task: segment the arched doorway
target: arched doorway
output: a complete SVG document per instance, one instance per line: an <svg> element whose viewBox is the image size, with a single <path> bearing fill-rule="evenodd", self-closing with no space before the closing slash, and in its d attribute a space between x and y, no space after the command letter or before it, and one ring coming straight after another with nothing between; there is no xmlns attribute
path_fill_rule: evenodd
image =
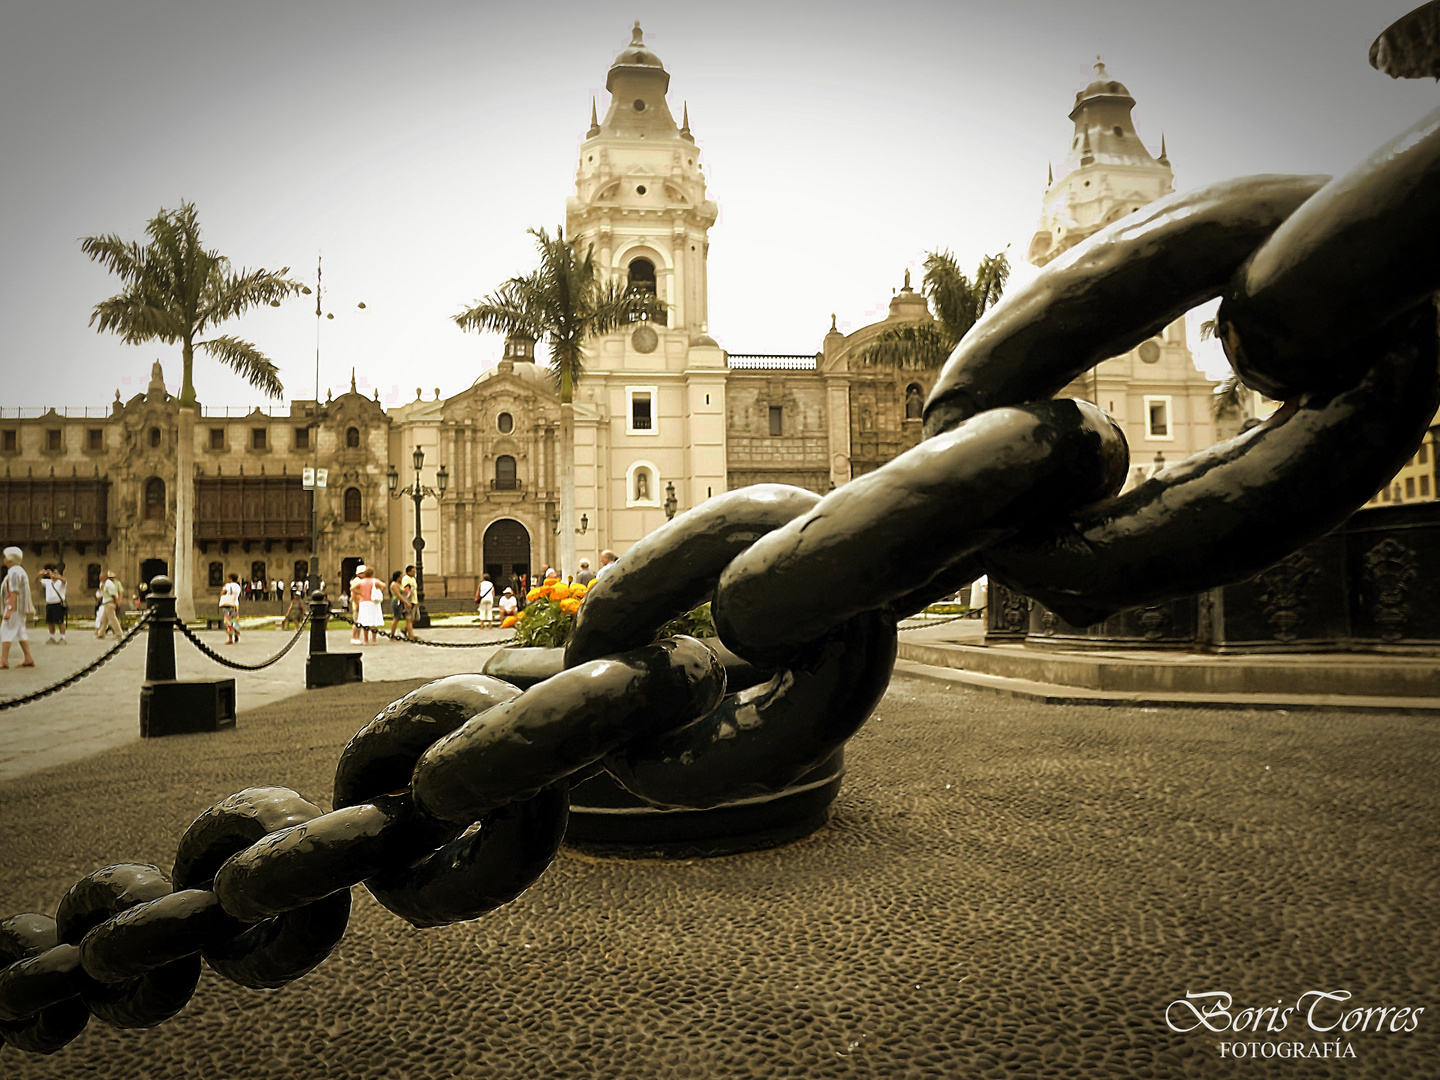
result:
<svg viewBox="0 0 1440 1080"><path fill-rule="evenodd" d="M492 523L485 531L483 538L482 565L499 591L514 583L513 579L530 572L530 537L523 525L512 519L501 519Z"/></svg>
<svg viewBox="0 0 1440 1080"><path fill-rule="evenodd" d="M152 558L141 561L138 585L144 585L147 590L150 582L154 577L168 575L168 564L164 559Z"/></svg>

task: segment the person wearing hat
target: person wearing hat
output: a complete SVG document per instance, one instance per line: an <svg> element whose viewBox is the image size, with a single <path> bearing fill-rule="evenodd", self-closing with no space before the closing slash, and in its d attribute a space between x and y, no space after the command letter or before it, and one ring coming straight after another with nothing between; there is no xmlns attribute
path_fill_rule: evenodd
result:
<svg viewBox="0 0 1440 1080"><path fill-rule="evenodd" d="M580 571L576 576L576 583L586 585L593 581L597 575L590 568L590 561L586 558L582 558L579 562Z"/></svg>
<svg viewBox="0 0 1440 1080"><path fill-rule="evenodd" d="M506 587L503 591L499 603L502 619L516 614L518 610L518 602L512 587Z"/></svg>
<svg viewBox="0 0 1440 1080"><path fill-rule="evenodd" d="M28 639L28 622L35 610L31 596L28 577L21 564L23 550L14 546L5 548L3 553L6 570L0 581L0 602L3 606L3 617L0 621L0 668L9 668L8 660L13 642L19 641L24 659L20 667L35 667Z"/></svg>
<svg viewBox="0 0 1440 1080"><path fill-rule="evenodd" d="M123 598L123 588L117 579L115 574L112 570L107 572L100 589L101 610L99 623L96 630L96 638L104 640L108 630L113 629L118 640L123 637L123 629L119 617L119 606Z"/></svg>

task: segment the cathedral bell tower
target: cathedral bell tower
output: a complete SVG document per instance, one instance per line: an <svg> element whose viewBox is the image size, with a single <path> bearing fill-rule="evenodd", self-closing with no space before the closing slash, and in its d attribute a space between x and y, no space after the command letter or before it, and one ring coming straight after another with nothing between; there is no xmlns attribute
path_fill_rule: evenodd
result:
<svg viewBox="0 0 1440 1080"><path fill-rule="evenodd" d="M591 125L581 146L575 194L567 203L566 225L569 236L582 240L580 251L591 245L604 275L652 289L666 305L668 331L698 345L708 332L706 261L708 230L718 216L715 204L708 200L686 106L678 127L666 100L670 77L657 56L645 47L639 22L635 23L629 47L619 53L607 75L606 88L612 97L603 120L597 122L592 100ZM649 343L649 335L641 335L641 344Z"/></svg>
<svg viewBox="0 0 1440 1080"><path fill-rule="evenodd" d="M1102 60L1097 56L1092 81L1078 93L1069 118L1074 124L1074 133L1060 181L1049 182L1042 205L1041 217L1026 256L1030 262L1040 267L1111 222L1173 191L1173 174L1161 139L1160 157L1153 157L1138 137L1130 113L1136 103L1126 87L1109 75Z"/></svg>

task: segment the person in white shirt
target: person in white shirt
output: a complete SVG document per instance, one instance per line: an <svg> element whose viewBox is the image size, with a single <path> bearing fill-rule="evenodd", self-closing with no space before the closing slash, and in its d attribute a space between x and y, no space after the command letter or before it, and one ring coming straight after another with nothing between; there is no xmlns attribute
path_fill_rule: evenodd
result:
<svg viewBox="0 0 1440 1080"><path fill-rule="evenodd" d="M488 574L484 574L478 587L476 596L477 612L482 626L490 626L493 621L493 611L495 596L495 586Z"/></svg>
<svg viewBox="0 0 1440 1080"><path fill-rule="evenodd" d="M54 644L67 644L66 633L68 610L66 599L66 579L53 564L46 564L39 575L45 592L46 620L49 637L47 643Z"/></svg>
<svg viewBox="0 0 1440 1080"><path fill-rule="evenodd" d="M21 564L23 549L12 546L3 549L5 571L0 576L0 610L4 610L0 623L0 668L8 668L12 643L18 641L24 658L21 667L35 667L28 639L28 621L34 611L28 578Z"/></svg>

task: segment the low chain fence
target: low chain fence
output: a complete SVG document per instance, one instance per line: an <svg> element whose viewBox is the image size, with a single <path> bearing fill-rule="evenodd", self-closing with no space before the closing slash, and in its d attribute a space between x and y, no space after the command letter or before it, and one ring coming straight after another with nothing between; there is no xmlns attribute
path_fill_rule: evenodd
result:
<svg viewBox="0 0 1440 1080"><path fill-rule="evenodd" d="M0 700L0 711L18 707L35 702L77 683L103 666L139 635L140 631L148 625L152 617L152 613L147 611L127 630L123 634L114 646L80 669L52 685L19 697Z"/></svg>

